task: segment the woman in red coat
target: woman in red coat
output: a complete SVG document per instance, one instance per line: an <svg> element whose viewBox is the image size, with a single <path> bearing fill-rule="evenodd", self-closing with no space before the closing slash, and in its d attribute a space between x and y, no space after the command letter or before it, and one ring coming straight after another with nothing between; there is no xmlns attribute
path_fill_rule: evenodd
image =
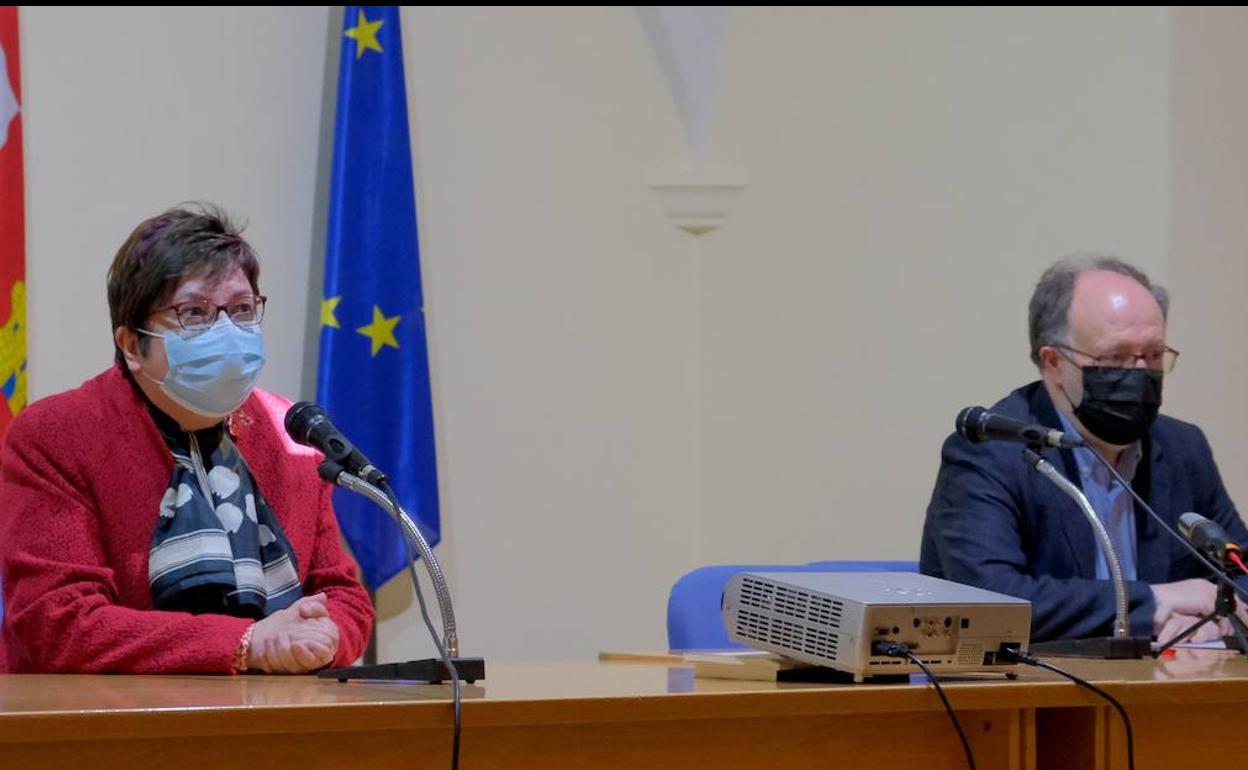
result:
<svg viewBox="0 0 1248 770"><path fill-rule="evenodd" d="M253 387L265 358L261 328L265 299L259 292L256 254L221 213L208 206L170 210L139 225L118 252L108 272L108 295L116 352L116 365L79 387L34 403L11 424L0 457L0 562L4 595L3 642L10 672L227 673L299 673L353 661L365 646L373 617L371 604L341 543L331 504L331 487L317 476L318 454L288 439L282 425L289 401Z"/></svg>

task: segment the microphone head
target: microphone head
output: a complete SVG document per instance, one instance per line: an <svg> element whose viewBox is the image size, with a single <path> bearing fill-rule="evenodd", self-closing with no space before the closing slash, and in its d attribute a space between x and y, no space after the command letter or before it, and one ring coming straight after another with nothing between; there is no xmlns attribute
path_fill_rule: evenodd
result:
<svg viewBox="0 0 1248 770"><path fill-rule="evenodd" d="M1183 536L1190 540L1196 527L1209 520L1205 517L1195 512L1185 512L1179 518L1178 527Z"/></svg>
<svg viewBox="0 0 1248 770"><path fill-rule="evenodd" d="M327 416L323 408L310 402L302 401L292 405L285 416L284 425L289 436L298 443L305 445L314 446L309 437L313 428L322 421L327 420Z"/></svg>
<svg viewBox="0 0 1248 770"><path fill-rule="evenodd" d="M1178 526L1183 536L1197 548L1219 561L1224 562L1230 552L1241 553L1240 548L1217 522L1194 512L1186 512L1179 517Z"/></svg>
<svg viewBox="0 0 1248 770"><path fill-rule="evenodd" d="M989 413L984 407L978 406L965 407L955 418L955 428L958 434L973 443L981 443L985 438L982 432L982 418Z"/></svg>

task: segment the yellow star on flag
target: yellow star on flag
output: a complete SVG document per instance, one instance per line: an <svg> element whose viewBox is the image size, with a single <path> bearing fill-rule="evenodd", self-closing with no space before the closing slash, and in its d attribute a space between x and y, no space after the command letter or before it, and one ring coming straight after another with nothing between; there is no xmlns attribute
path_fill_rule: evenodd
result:
<svg viewBox="0 0 1248 770"><path fill-rule="evenodd" d="M321 311L320 315L321 321L321 325L333 328L341 328L339 323L334 314L337 307L341 301L341 296L323 298L321 305Z"/></svg>
<svg viewBox="0 0 1248 770"><path fill-rule="evenodd" d="M358 13L357 25L345 31L344 35L356 42L356 59L361 58L366 50L371 50L381 54L383 50L377 38L377 34L385 20L370 22L366 17L362 9Z"/></svg>
<svg viewBox="0 0 1248 770"><path fill-rule="evenodd" d="M384 346L388 345L397 349L399 345L394 335L394 329L402 318L398 316L386 318L378 306L374 306L373 321L370 325L359 328L357 332L371 339L371 355L375 357Z"/></svg>

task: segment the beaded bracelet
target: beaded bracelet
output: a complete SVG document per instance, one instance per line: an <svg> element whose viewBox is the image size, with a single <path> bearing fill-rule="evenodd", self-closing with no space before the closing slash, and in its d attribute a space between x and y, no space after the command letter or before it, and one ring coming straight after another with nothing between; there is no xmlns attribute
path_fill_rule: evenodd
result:
<svg viewBox="0 0 1248 770"><path fill-rule="evenodd" d="M238 674L245 673L248 669L248 663L252 636L255 628L255 623L251 623L244 632L235 651L232 666L232 672Z"/></svg>

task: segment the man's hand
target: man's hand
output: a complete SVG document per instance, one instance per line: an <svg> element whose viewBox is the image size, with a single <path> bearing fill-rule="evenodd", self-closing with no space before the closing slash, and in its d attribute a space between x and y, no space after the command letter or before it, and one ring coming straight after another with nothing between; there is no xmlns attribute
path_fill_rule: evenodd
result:
<svg viewBox="0 0 1248 770"><path fill-rule="evenodd" d="M1216 602L1217 590L1215 585L1206 580L1196 578L1151 586L1155 602L1155 610L1153 620L1154 635L1163 642L1167 637L1163 635L1168 631L1171 637L1201 616L1213 611ZM1187 620L1185 625L1182 620L1173 620L1176 616Z"/></svg>
<svg viewBox="0 0 1248 770"><path fill-rule="evenodd" d="M1188 628L1194 625L1199 621L1199 617L1180 614L1173 614L1157 635L1157 641L1164 644L1170 641ZM1197 643L1218 640L1231 631L1229 624L1226 620L1219 620L1205 623L1191 635L1181 641Z"/></svg>

